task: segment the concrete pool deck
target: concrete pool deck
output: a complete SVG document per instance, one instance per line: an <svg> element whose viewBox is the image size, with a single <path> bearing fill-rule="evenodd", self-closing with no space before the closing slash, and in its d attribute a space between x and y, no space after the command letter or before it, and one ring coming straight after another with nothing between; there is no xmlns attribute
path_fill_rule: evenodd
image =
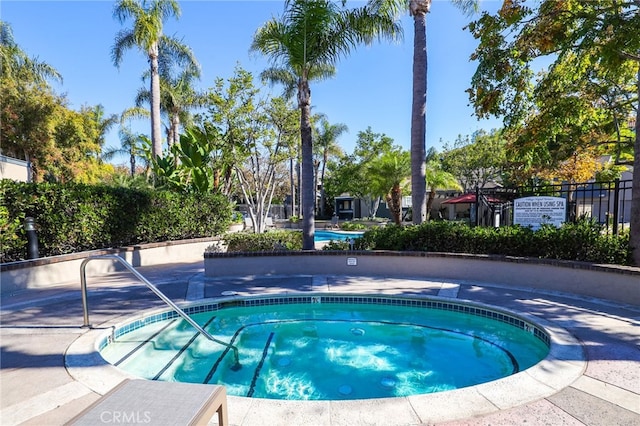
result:
<svg viewBox="0 0 640 426"><path fill-rule="evenodd" d="M473 282L441 282L415 277L359 277L335 275L205 278L202 259L191 259L185 262L159 266L143 266L136 269L177 303L221 296L226 290L245 295L318 291L324 292L404 294L448 297L488 304L531 316L560 330L568 330L580 344L568 351L577 359L566 361L560 370L541 369L539 376L512 383L501 389L491 384L432 395L426 400L420 397L374 400L306 403L229 397L229 420L231 425L376 425L442 424L447 425L640 425L640 307L557 292ZM165 308L162 301L129 274L118 272L89 278L89 311L94 330L82 329L83 316L78 279L55 287L26 290L3 296L1 302L0 424L60 425L71 419L126 376L91 353L95 333L102 333L107 325L120 322L147 309ZM570 382L557 385L561 378L569 378Z"/></svg>

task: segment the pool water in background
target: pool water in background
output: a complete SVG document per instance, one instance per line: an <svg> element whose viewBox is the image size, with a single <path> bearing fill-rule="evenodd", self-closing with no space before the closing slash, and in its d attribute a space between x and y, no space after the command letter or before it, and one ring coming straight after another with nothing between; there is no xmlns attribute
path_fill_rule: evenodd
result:
<svg viewBox="0 0 640 426"><path fill-rule="evenodd" d="M356 304L312 303L229 308L192 315L194 319L216 338L238 346L242 369L234 370L232 351L198 334L182 319L170 319L156 322L122 335L102 349L102 356L109 362L137 376L149 379L200 383L223 384L230 395L276 399L315 400L339 400L404 396L456 389L502 378L532 366L547 355L549 347L526 326L519 328L503 321L439 309Z"/></svg>
<svg viewBox="0 0 640 426"><path fill-rule="evenodd" d="M345 232L325 230L316 230L314 236L314 242L327 242L333 240L335 241L348 240L352 238L358 238L362 236L364 232Z"/></svg>

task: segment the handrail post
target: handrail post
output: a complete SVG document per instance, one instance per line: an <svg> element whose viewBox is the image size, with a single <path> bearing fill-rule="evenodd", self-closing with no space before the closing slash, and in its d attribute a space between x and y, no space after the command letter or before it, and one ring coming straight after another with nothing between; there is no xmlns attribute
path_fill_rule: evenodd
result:
<svg viewBox="0 0 640 426"><path fill-rule="evenodd" d="M88 257L82 261L80 269L81 269L81 274L80 278L81 282L81 291L83 310L83 314L84 320L83 327L91 327L89 322L88 303L87 295L86 272L86 265L93 257Z"/></svg>
<svg viewBox="0 0 640 426"><path fill-rule="evenodd" d="M110 254L104 255L96 255L87 257L81 264L80 270L81 290L83 309L84 322L83 327L91 327L89 320L87 291L86 278L86 264L93 259L111 259L119 261L122 265L132 273L163 301L200 333L210 340L224 346L233 351L235 363L231 369L238 369L241 367L239 359L239 352L236 346L225 342L215 338L198 324L163 293L136 270L129 263L119 256Z"/></svg>

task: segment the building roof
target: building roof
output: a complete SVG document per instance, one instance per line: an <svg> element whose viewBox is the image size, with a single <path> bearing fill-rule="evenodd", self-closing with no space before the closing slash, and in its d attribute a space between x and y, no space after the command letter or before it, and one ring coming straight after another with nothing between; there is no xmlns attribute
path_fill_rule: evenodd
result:
<svg viewBox="0 0 640 426"><path fill-rule="evenodd" d="M440 204L462 204L466 203L471 204L476 203L476 193L468 193L460 196L445 200ZM490 196L486 196L487 200L491 203L500 203L502 200Z"/></svg>

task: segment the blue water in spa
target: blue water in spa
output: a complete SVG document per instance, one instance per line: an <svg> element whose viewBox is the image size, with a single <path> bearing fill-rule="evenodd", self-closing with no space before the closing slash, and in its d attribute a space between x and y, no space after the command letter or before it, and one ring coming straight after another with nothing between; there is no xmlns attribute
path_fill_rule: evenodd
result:
<svg viewBox="0 0 640 426"><path fill-rule="evenodd" d="M111 363L137 376L149 379L200 383L223 384L230 395L277 399L314 400L340 400L406 396L461 388L505 377L532 366L547 355L549 347L529 332L499 321L461 313L433 309L369 305L323 304L274 305L248 308L227 308L217 311L193 315L194 319L216 338L238 346L242 367L235 372L232 353L220 344L207 340L181 319L167 320L152 324L121 336L102 350L102 356Z"/></svg>

